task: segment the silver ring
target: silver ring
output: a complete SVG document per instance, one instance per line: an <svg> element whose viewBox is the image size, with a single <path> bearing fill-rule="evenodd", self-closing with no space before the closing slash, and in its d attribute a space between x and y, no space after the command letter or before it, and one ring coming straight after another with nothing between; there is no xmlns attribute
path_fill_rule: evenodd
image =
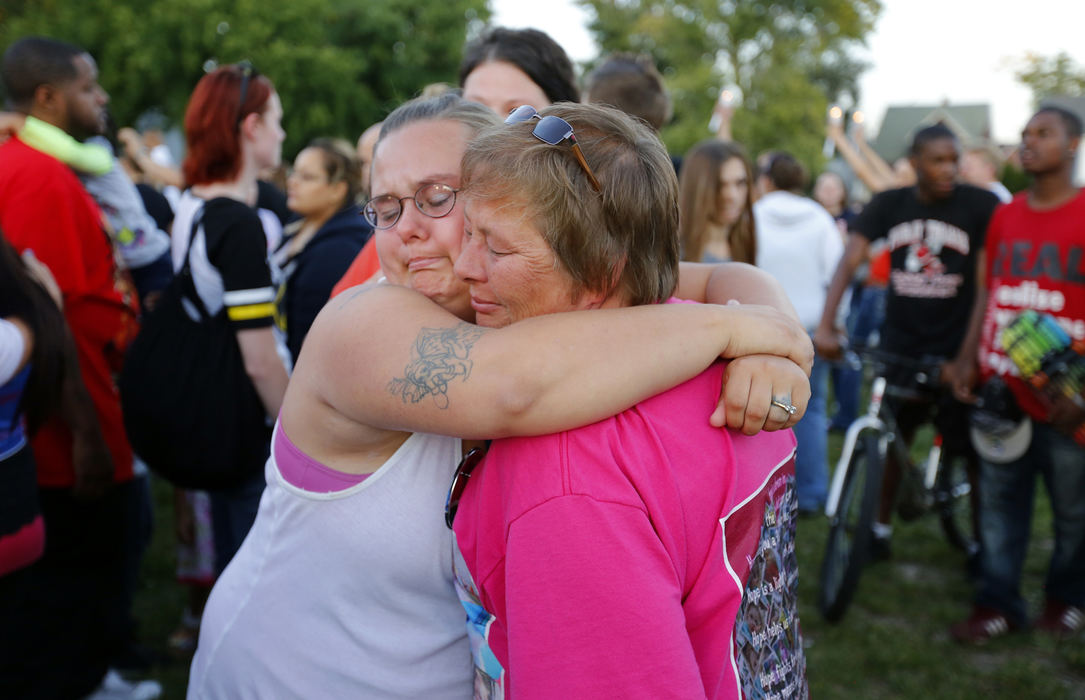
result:
<svg viewBox="0 0 1085 700"><path fill-rule="evenodd" d="M797 406L787 403L772 399L771 401L771 405L781 408L789 414L789 416L793 416L797 411Z"/></svg>

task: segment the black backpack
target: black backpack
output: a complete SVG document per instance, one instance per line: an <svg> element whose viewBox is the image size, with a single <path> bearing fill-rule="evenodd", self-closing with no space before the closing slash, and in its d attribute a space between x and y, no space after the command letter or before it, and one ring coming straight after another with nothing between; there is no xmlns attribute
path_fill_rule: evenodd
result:
<svg viewBox="0 0 1085 700"><path fill-rule="evenodd" d="M228 321L225 307L212 317L196 290L190 267L191 247L201 223L202 211L195 215L183 266L163 292L158 304L144 318L142 327L127 352L118 383L125 426L134 451L154 471L177 486L190 489L217 490L233 488L260 471L266 461L271 434L265 409L246 371L235 334ZM195 322L186 311L181 300L186 299L199 312L200 320Z"/></svg>

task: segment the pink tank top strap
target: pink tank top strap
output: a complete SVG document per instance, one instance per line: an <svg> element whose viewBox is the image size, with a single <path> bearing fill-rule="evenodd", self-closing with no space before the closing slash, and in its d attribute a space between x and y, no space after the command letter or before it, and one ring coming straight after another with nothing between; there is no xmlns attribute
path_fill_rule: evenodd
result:
<svg viewBox="0 0 1085 700"><path fill-rule="evenodd" d="M364 481L368 474L350 474L333 469L311 458L299 449L290 439L282 428L281 423L277 422L273 444L274 457L280 473L285 481L295 487L316 493L327 493L344 490Z"/></svg>

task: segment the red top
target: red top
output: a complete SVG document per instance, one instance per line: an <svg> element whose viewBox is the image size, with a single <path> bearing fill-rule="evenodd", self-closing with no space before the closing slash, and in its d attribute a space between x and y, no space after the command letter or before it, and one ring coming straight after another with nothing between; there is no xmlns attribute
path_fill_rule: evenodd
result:
<svg viewBox="0 0 1085 700"><path fill-rule="evenodd" d="M1002 349L999 339L1002 331L1022 310L1029 309L1050 314L1075 341L1085 340L1085 190L1067 204L1051 211L1037 211L1028 206L1027 194L1021 194L995 212L987 234L987 302L981 338L979 362L984 379L993 374L1004 375L1021 408L1037 420L1048 421L1049 407L1037 392L1019 378L1017 368Z"/></svg>
<svg viewBox="0 0 1085 700"><path fill-rule="evenodd" d="M380 262L376 251L375 242L376 234L374 234L358 254L344 275L332 290L332 297L351 287L364 283L380 271Z"/></svg>
<svg viewBox="0 0 1085 700"><path fill-rule="evenodd" d="M868 286L883 287L887 286L890 277L891 259L890 250L888 246L871 260L867 282Z"/></svg>
<svg viewBox="0 0 1085 700"><path fill-rule="evenodd" d="M73 173L60 162L12 138L0 146L0 229L19 253L30 247L40 261L49 267L64 296L64 313L75 342L82 375L93 402L115 466L115 482L132 479L132 453L125 433L114 375L119 370L123 353L138 328L136 317L138 304L133 287L116 266L112 246L103 227L102 214ZM32 442L41 487L65 487L74 484L71 437L66 425L54 417L42 428Z"/></svg>

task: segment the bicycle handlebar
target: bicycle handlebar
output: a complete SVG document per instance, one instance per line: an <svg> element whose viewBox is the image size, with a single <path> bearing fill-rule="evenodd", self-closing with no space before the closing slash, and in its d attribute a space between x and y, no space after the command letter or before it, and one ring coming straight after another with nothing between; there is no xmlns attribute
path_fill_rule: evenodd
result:
<svg viewBox="0 0 1085 700"><path fill-rule="evenodd" d="M926 354L916 357L896 354L876 347L864 346L850 346L843 349L844 362L853 369L859 369L868 363L876 368L876 372L886 377L895 389L908 389L916 386L928 388L936 388L940 387L941 367L948 359L942 356ZM906 387L893 380L902 377L900 372L893 373L890 368L906 370L911 381Z"/></svg>

